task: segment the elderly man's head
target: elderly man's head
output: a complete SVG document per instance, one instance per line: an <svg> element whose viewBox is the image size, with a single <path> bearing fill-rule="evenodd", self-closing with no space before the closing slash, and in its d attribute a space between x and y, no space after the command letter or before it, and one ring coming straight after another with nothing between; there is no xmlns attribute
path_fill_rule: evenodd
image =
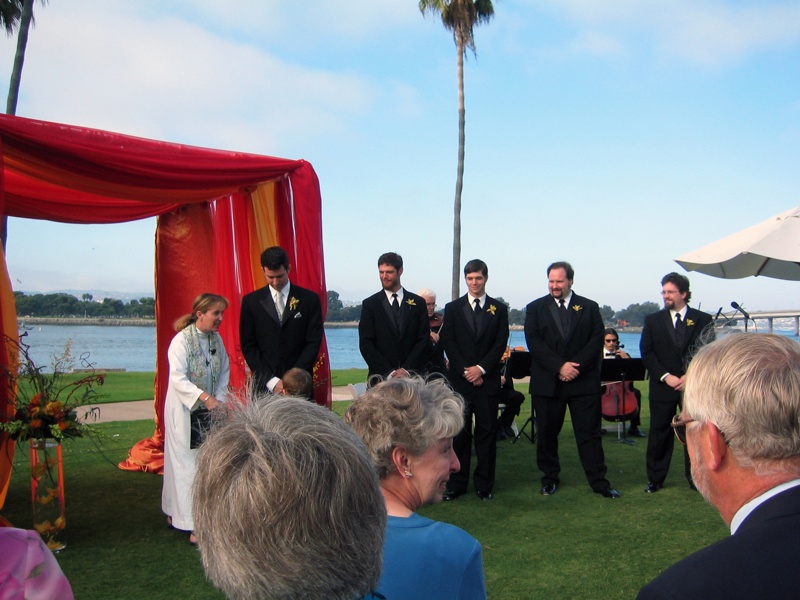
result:
<svg viewBox="0 0 800 600"><path fill-rule="evenodd" d="M752 471L752 477L792 480L800 474L800 344L783 336L767 334L732 334L702 348L693 359L688 369L684 397L683 420L687 421L686 434L698 486L714 504L714 490L708 490L708 460L704 456L700 435L706 434L706 441L712 443L716 440L721 450L732 455L737 467ZM716 460L713 453L706 453L712 460Z"/></svg>
<svg viewBox="0 0 800 600"><path fill-rule="evenodd" d="M229 598L359 598L371 592L378 583L386 518L384 503L370 456L358 436L334 414L324 408L294 397L251 398L248 404L234 409L232 415L210 434L198 452L193 505L198 544L206 574Z"/></svg>

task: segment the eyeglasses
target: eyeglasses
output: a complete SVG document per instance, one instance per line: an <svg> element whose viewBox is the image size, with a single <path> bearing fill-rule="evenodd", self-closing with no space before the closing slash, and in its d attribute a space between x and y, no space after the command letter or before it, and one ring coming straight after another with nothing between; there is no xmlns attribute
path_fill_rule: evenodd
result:
<svg viewBox="0 0 800 600"><path fill-rule="evenodd" d="M689 423L697 421L692 418L685 419L681 419L680 415L675 415L672 420L671 425L678 440L681 444L686 445L686 425Z"/></svg>
<svg viewBox="0 0 800 600"><path fill-rule="evenodd" d="M617 343L618 341L618 339L614 339L610 338L603 341L606 343Z"/></svg>

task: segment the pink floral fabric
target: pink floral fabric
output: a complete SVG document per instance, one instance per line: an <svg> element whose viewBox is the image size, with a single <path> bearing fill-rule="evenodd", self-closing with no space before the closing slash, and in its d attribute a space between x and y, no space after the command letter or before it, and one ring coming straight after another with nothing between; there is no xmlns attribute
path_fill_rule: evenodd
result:
<svg viewBox="0 0 800 600"><path fill-rule="evenodd" d="M0 527L0 600L73 600L74 596L70 585L55 557L35 531L4 527Z"/></svg>

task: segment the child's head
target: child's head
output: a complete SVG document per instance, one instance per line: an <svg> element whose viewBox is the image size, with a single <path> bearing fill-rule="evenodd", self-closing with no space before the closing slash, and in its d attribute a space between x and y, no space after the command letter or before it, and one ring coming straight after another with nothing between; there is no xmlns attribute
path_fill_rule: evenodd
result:
<svg viewBox="0 0 800 600"><path fill-rule="evenodd" d="M313 381L311 376L306 370L299 368L292 368L287 371L282 378L284 395L307 399L312 399L313 391Z"/></svg>

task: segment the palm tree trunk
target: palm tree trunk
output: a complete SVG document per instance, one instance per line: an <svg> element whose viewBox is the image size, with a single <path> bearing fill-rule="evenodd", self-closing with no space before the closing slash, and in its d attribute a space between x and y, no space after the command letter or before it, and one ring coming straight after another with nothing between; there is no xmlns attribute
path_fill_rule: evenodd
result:
<svg viewBox="0 0 800 600"><path fill-rule="evenodd" d="M27 43L29 29L33 14L33 4L34 0L24 0L18 31L17 47L8 91L6 114L15 115L16 111L22 71ZM5 253L7 240L7 216L3 213L0 225L0 240L2 243L3 252Z"/></svg>
<svg viewBox="0 0 800 600"><path fill-rule="evenodd" d="M457 60L458 102L459 123L458 134L459 138L458 145L457 175L454 204L453 249L452 279L451 299L455 301L460 295L460 286L461 276L460 272L461 240L461 198L463 186L464 159L465 153L465 113L464 90L464 78L463 61L465 50L464 42L461 36L456 34Z"/></svg>

